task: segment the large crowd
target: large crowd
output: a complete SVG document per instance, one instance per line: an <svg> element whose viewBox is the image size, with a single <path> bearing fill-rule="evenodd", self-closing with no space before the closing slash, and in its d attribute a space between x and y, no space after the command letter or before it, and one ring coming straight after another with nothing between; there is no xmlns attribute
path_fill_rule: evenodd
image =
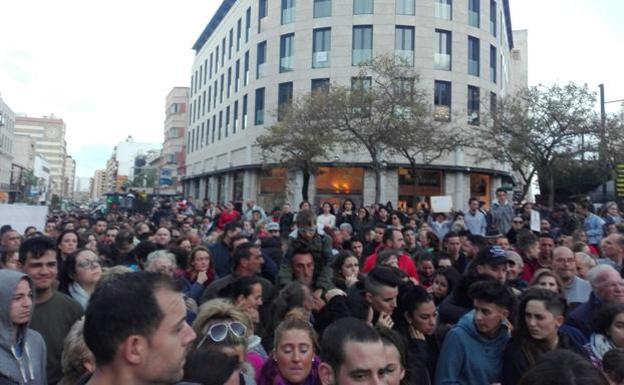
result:
<svg viewBox="0 0 624 385"><path fill-rule="evenodd" d="M223 203L160 200L150 212L113 212L97 217L81 212L51 212L43 228L29 227L22 233L5 224L0 231L0 384L100 385L169 384L246 385L444 385L448 384L493 385L624 384L624 217L614 201L597 209L589 202L562 204L548 210L528 203L514 206L503 189L489 205L471 197L466 211L434 212L424 204L408 209L394 209L390 203L358 208L349 198L338 204L323 202L319 208L304 201L295 208L287 203L268 212L253 201Z"/></svg>

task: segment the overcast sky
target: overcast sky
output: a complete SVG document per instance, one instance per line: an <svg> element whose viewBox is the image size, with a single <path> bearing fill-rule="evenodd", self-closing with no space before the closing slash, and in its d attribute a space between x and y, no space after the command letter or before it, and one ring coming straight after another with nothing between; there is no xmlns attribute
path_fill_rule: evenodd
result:
<svg viewBox="0 0 624 385"><path fill-rule="evenodd" d="M130 134L138 141L162 143L165 96L173 86L187 86L190 82L190 70L194 54L191 47L220 4L221 0L146 1L20 0L4 2L0 24L0 94L14 112L37 116L53 114L66 122L68 151L77 161L77 177L91 177L96 168L104 168L113 146ZM588 84L594 90L600 82L605 84L607 100L624 99L624 0L510 0L513 29L529 29L529 84L575 81ZM607 111L616 111L620 103L609 105Z"/></svg>

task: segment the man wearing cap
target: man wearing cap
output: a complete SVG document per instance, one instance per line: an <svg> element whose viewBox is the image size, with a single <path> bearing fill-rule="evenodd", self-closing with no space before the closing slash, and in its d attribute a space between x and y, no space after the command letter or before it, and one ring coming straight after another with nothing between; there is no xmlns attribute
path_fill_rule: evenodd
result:
<svg viewBox="0 0 624 385"><path fill-rule="evenodd" d="M505 251L500 246L495 245L487 247L481 251L473 262L474 266L474 271L477 273L491 276L501 283L505 285L507 274L507 266L508 260Z"/></svg>

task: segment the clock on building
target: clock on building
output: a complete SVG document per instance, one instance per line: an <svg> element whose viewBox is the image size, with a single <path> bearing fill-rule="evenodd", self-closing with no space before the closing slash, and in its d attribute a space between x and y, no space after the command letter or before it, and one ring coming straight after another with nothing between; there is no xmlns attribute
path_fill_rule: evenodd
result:
<svg viewBox="0 0 624 385"><path fill-rule="evenodd" d="M57 138L59 134L60 130L56 127L52 126L47 126L46 128L45 126L45 131L44 133L47 138Z"/></svg>

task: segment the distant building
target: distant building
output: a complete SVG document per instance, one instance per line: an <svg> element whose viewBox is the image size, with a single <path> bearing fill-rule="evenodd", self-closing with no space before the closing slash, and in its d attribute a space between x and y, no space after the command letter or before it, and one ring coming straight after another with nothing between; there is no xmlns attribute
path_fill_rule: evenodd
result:
<svg viewBox="0 0 624 385"><path fill-rule="evenodd" d="M36 154L33 163L33 173L38 182L36 188L32 188L30 193L31 197L35 198L38 203L49 203L51 199L50 192L51 175L50 168L50 163L45 158L40 155Z"/></svg>
<svg viewBox="0 0 624 385"><path fill-rule="evenodd" d="M74 199L74 186L75 182L76 162L71 156L67 156L65 162L65 173L63 191L63 197L70 199Z"/></svg>
<svg viewBox="0 0 624 385"><path fill-rule="evenodd" d="M15 114L0 96L0 203L5 203L9 201L9 193L11 190L11 178L13 158L13 142L15 122Z"/></svg>
<svg viewBox="0 0 624 385"><path fill-rule="evenodd" d="M95 170L93 178L90 179L90 184L89 188L90 194L90 198L95 200L101 197L106 191L106 185L107 181L106 174L106 170Z"/></svg>
<svg viewBox="0 0 624 385"><path fill-rule="evenodd" d="M34 117L20 116L16 117L15 122L15 133L21 135L25 135L29 136L35 140L35 145L36 153L42 156L49 162L51 185L51 193L64 198L66 194L65 183L65 170L67 154L65 137L66 129L64 121L53 116L38 118Z"/></svg>
<svg viewBox="0 0 624 385"><path fill-rule="evenodd" d="M107 182L106 180L105 192L121 192L128 185L128 181L134 180L134 161L137 155L141 155L145 154L150 150L159 149L161 144L135 142L132 136L128 136L124 142L121 142L114 147L113 152L107 163L106 174Z"/></svg>
<svg viewBox="0 0 624 385"><path fill-rule="evenodd" d="M164 126L164 138L162 151L160 157L152 162L152 166L156 168L158 176L157 185L157 191L159 194L170 195L182 193L181 177L185 171L185 155L184 138L188 125L188 109L189 87L174 87L169 93L166 98L165 110L166 116Z"/></svg>

